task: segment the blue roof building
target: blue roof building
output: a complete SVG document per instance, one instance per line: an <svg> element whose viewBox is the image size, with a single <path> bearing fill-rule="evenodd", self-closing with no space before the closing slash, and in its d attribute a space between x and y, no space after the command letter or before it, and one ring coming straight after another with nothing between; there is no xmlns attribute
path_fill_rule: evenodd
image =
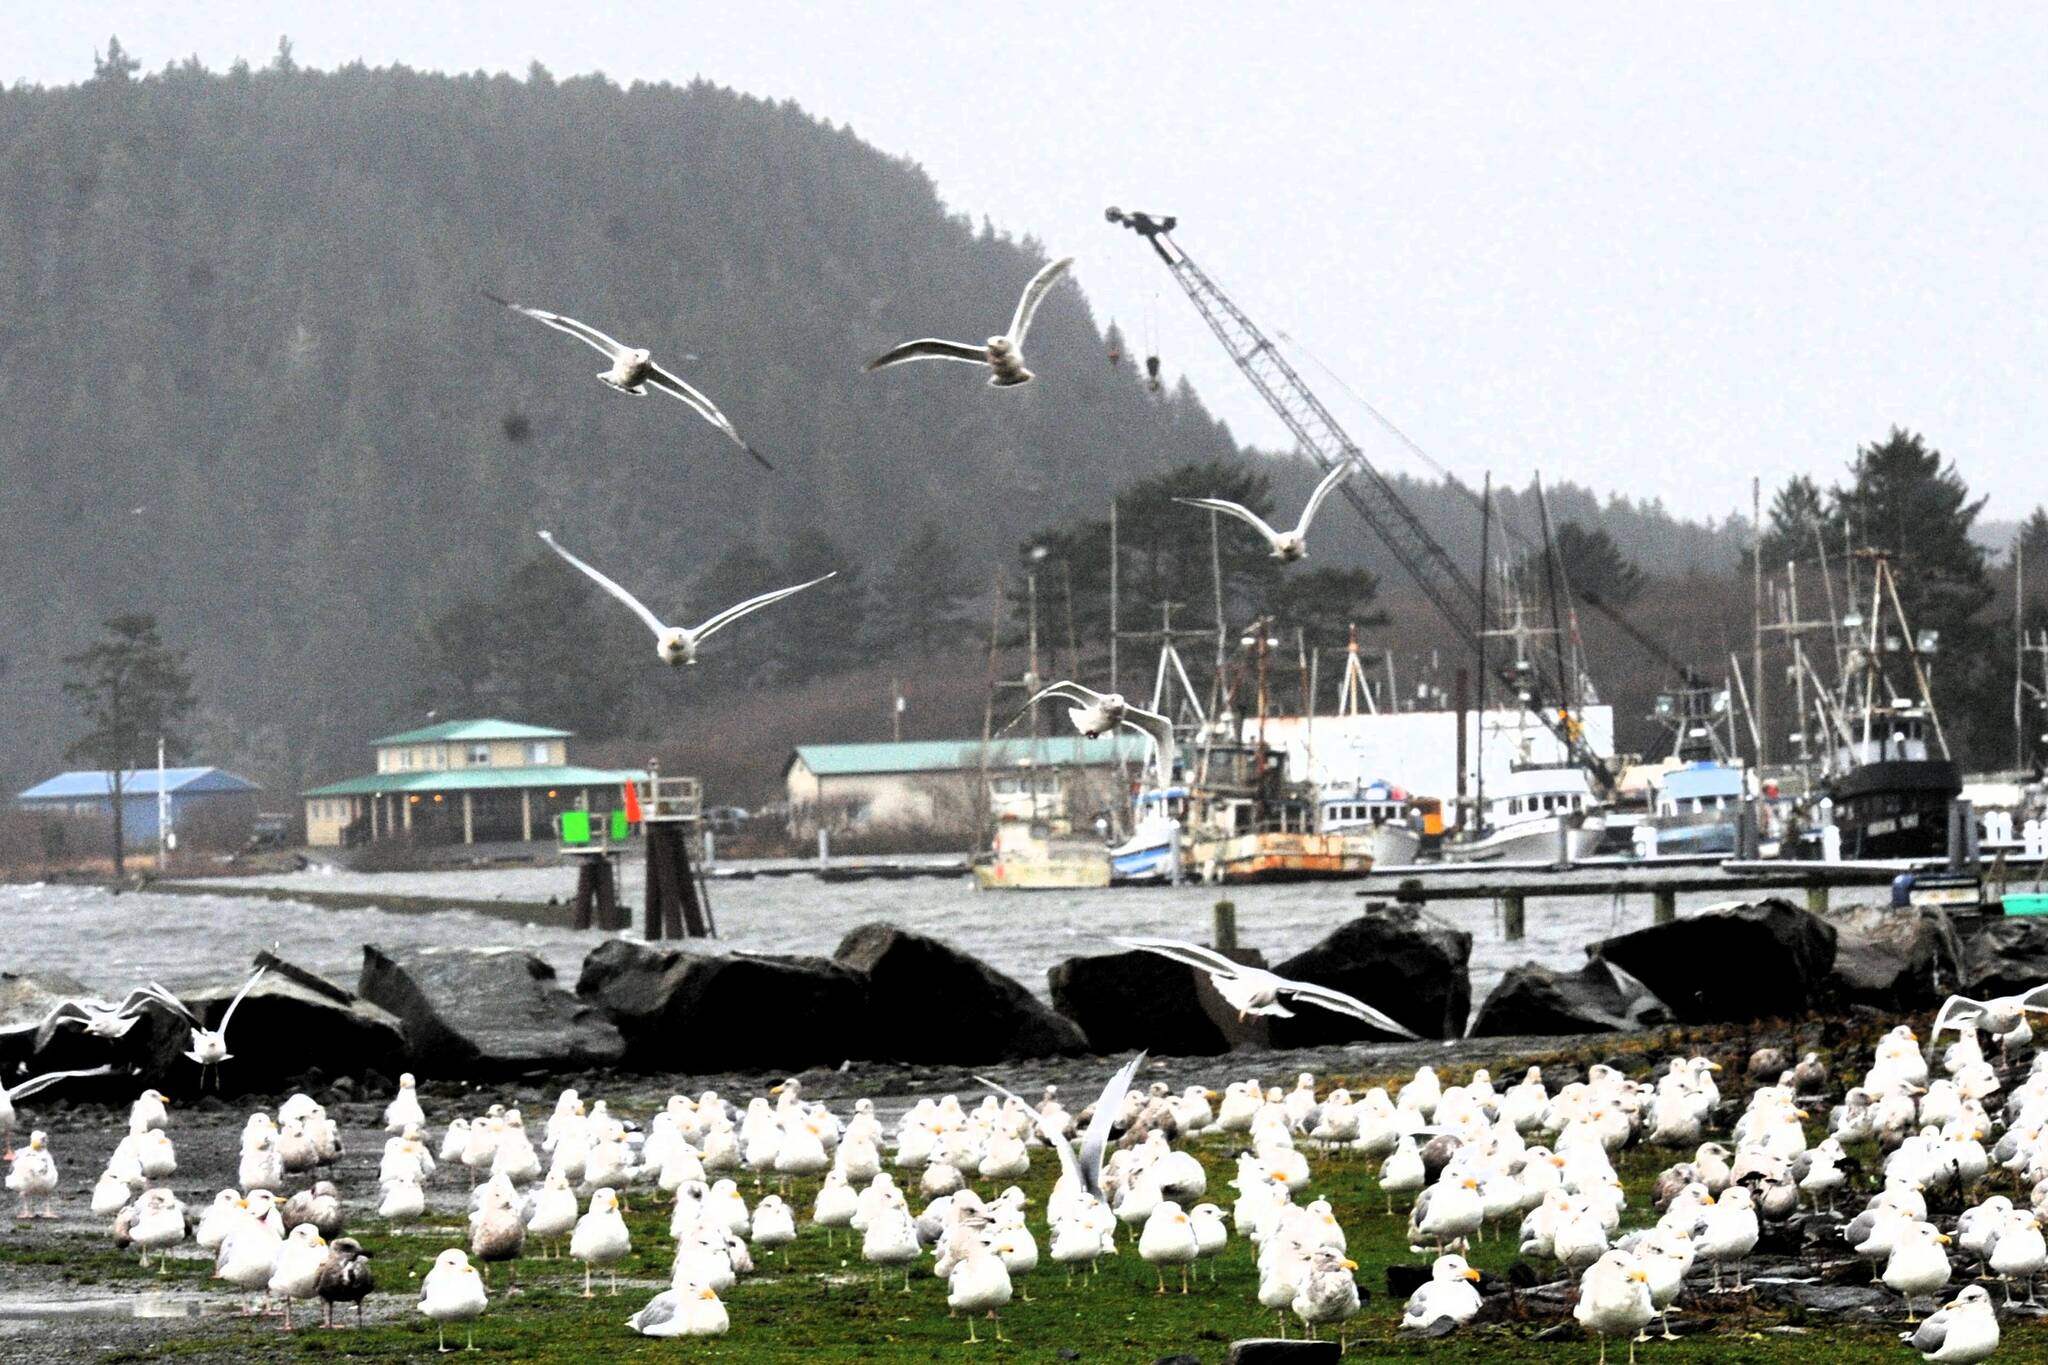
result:
<svg viewBox="0 0 2048 1365"><path fill-rule="evenodd" d="M203 820L235 842L241 842L254 818L258 785L218 767L175 767L162 771L162 790L167 793L172 829L192 829ZM112 816L112 775L102 771L65 771L17 794L17 806L28 812L87 818L104 818ZM153 767L127 771L122 777L123 843L130 848L154 844L158 838L159 772Z"/></svg>

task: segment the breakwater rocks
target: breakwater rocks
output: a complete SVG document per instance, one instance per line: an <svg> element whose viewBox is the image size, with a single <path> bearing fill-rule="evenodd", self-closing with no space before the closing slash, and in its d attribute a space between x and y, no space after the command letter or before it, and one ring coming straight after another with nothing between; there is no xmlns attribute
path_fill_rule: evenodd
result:
<svg viewBox="0 0 2048 1365"><path fill-rule="evenodd" d="M1376 1042L1384 1036L1365 1023L1297 1001L1293 1017L1240 1019L1197 970L1154 954L1118 951L1070 957L1049 969L1050 1006L1017 981L939 939L878 921L855 928L829 958L721 952L714 944L658 945L611 938L590 951L571 990L539 956L523 950L367 946L353 991L266 952L257 961L269 969L234 1013L221 1080L228 1092L274 1091L311 1077L517 1078L617 1068L651 1074L795 1071L850 1062L971 1065L1146 1049L1163 1056L1216 1055L1241 1046L1299 1049ZM1551 1036L1625 1031L1667 1024L1743 1023L1840 1009L1923 1011L1949 991L1999 994L2048 978L2048 922L1987 918L1960 936L1953 925L1912 912L1851 906L1819 916L1782 899L1720 906L1590 945L1583 969L1563 972L1530 963L1510 969L1474 1012L1469 979L1470 937L1409 906L1372 906L1274 969L1283 976L1349 992L1429 1038ZM83 992L61 976L0 974L0 1064L36 1071L113 1065L116 1090L145 1083L190 1090L190 1022L158 1003L143 1006L130 1033L114 1039L37 1028L53 1004ZM218 1027L242 980L174 984L180 999L209 1027Z"/></svg>

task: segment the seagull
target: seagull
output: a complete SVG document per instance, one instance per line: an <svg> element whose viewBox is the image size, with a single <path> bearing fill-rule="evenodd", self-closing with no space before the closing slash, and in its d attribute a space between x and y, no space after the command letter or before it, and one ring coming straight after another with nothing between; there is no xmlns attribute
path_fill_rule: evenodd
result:
<svg viewBox="0 0 2048 1365"><path fill-rule="evenodd" d="M1306 556L1306 535L1319 507L1333 489L1353 471L1354 463L1347 459L1331 469L1313 491L1299 520L1293 528L1284 532L1277 531L1262 518L1240 503L1220 498L1174 498L1177 502L1231 515L1251 525L1271 545L1271 557L1287 562L1297 561Z"/></svg>
<svg viewBox="0 0 2048 1365"><path fill-rule="evenodd" d="M2048 1014L2048 982L2018 994L1986 1000L1977 1000L1957 995L1948 998L1937 1015L1930 1033L1930 1042L1946 1029L1960 1030L1973 1025L1983 1029L1994 1037L2001 1037L2017 1029L2028 1012Z"/></svg>
<svg viewBox="0 0 2048 1365"><path fill-rule="evenodd" d="M1071 680L1059 680L1044 688L1030 698L1022 709L998 733L1008 730L1041 701L1050 697L1061 697L1080 704L1068 710L1069 718L1082 735L1092 740L1123 725L1135 730L1151 739L1157 753L1162 783L1170 780L1177 761L1172 722L1164 715L1133 705L1120 693L1101 693Z"/></svg>
<svg viewBox="0 0 2048 1365"><path fill-rule="evenodd" d="M988 385L1002 388L1028 383L1034 376L1023 364L1021 347L1036 310L1055 282L1072 266L1074 257L1065 257L1047 264L1027 284L1006 333L990 337L983 346L926 337L899 345L867 364L867 372L925 357L985 365L992 371Z"/></svg>
<svg viewBox="0 0 2048 1365"><path fill-rule="evenodd" d="M1418 1042L1422 1037L1376 1009L1340 991L1311 983L1289 980L1264 969L1238 963L1208 948L1184 941L1142 938L1116 938L1110 940L1125 948L1155 953L1207 972L1216 991L1239 1012L1240 1021L1248 1015L1293 1017L1294 1013L1279 1002L1281 994L1368 1022L1378 1028Z"/></svg>
<svg viewBox="0 0 2048 1365"><path fill-rule="evenodd" d="M1111 1202L1104 1192L1102 1180L1103 1157L1115 1122L1135 1074L1147 1054L1141 1051L1106 1082L1095 1104L1093 1116L1077 1151L1059 1126L1002 1085L986 1077L975 1074L974 1079L1024 1107L1058 1156L1064 1176L1071 1176L1078 1187L1107 1207Z"/></svg>
<svg viewBox="0 0 2048 1365"><path fill-rule="evenodd" d="M731 422L707 396L673 373L653 362L649 350L625 346L610 336L571 317L511 302L485 289L482 295L494 302L580 340L607 356L613 367L595 377L620 392L635 396L645 396L650 385L684 402L701 417L721 432L765 468L772 469L770 462L741 437Z"/></svg>
<svg viewBox="0 0 2048 1365"><path fill-rule="evenodd" d="M96 998L67 999L59 1003L45 1016L36 1033L35 1050L41 1053L61 1027L78 1027L89 1035L110 1040L123 1037L134 1027L144 1007L157 999L149 990L139 989L133 991L118 1005Z"/></svg>
<svg viewBox="0 0 2048 1365"><path fill-rule="evenodd" d="M656 636L658 655L666 665L695 664L698 647L711 635L739 618L836 576L834 571L806 582L755 596L712 616L694 629L664 624L646 606L620 585L559 545L548 531L538 533L553 551L600 586L607 593L631 609Z"/></svg>
<svg viewBox="0 0 2048 1365"><path fill-rule="evenodd" d="M12 1156L12 1137L17 1117L15 1104L63 1080L112 1074L112 1067L103 1066L94 1069L51 1072L32 1077L11 1087L0 1088L0 1136L4 1136L6 1155Z"/></svg>
<svg viewBox="0 0 2048 1365"><path fill-rule="evenodd" d="M208 1070L232 1058L226 1047L225 1032L237 1007L269 969L260 965L232 999L217 1029L208 1029L196 1015L170 992L153 981L146 989L153 997L187 1020L191 1027L191 1049L184 1055L200 1067L202 1088Z"/></svg>

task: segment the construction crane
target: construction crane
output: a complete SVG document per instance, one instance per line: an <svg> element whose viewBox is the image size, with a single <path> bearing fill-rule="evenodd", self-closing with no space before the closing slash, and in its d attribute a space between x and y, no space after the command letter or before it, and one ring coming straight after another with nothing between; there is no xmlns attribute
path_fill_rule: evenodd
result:
<svg viewBox="0 0 2048 1365"><path fill-rule="evenodd" d="M1326 471L1348 462L1359 476L1343 481L1338 490L1393 554L1468 647L1484 660L1480 593L1471 580L1430 533L1266 335L1171 238L1178 218L1108 208L1107 221L1128 228L1151 244L1232 359L1305 450ZM1581 725L1566 706L1547 703L1531 673L1506 668L1497 674L1606 795L1615 780L1605 761L1588 744Z"/></svg>

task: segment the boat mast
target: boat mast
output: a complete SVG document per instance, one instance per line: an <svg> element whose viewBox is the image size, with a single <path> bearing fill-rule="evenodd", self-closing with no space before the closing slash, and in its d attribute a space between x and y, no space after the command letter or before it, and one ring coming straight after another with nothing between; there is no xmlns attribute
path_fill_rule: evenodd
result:
<svg viewBox="0 0 2048 1365"><path fill-rule="evenodd" d="M1474 762L1474 792L1471 830L1476 834L1484 827L1484 737L1487 711L1488 665L1486 653L1489 625L1489 597L1492 518L1490 487L1491 476L1489 469L1485 474L1482 493L1481 554L1479 593L1479 629L1475 647L1478 658L1477 678L1478 700L1475 727Z"/></svg>

